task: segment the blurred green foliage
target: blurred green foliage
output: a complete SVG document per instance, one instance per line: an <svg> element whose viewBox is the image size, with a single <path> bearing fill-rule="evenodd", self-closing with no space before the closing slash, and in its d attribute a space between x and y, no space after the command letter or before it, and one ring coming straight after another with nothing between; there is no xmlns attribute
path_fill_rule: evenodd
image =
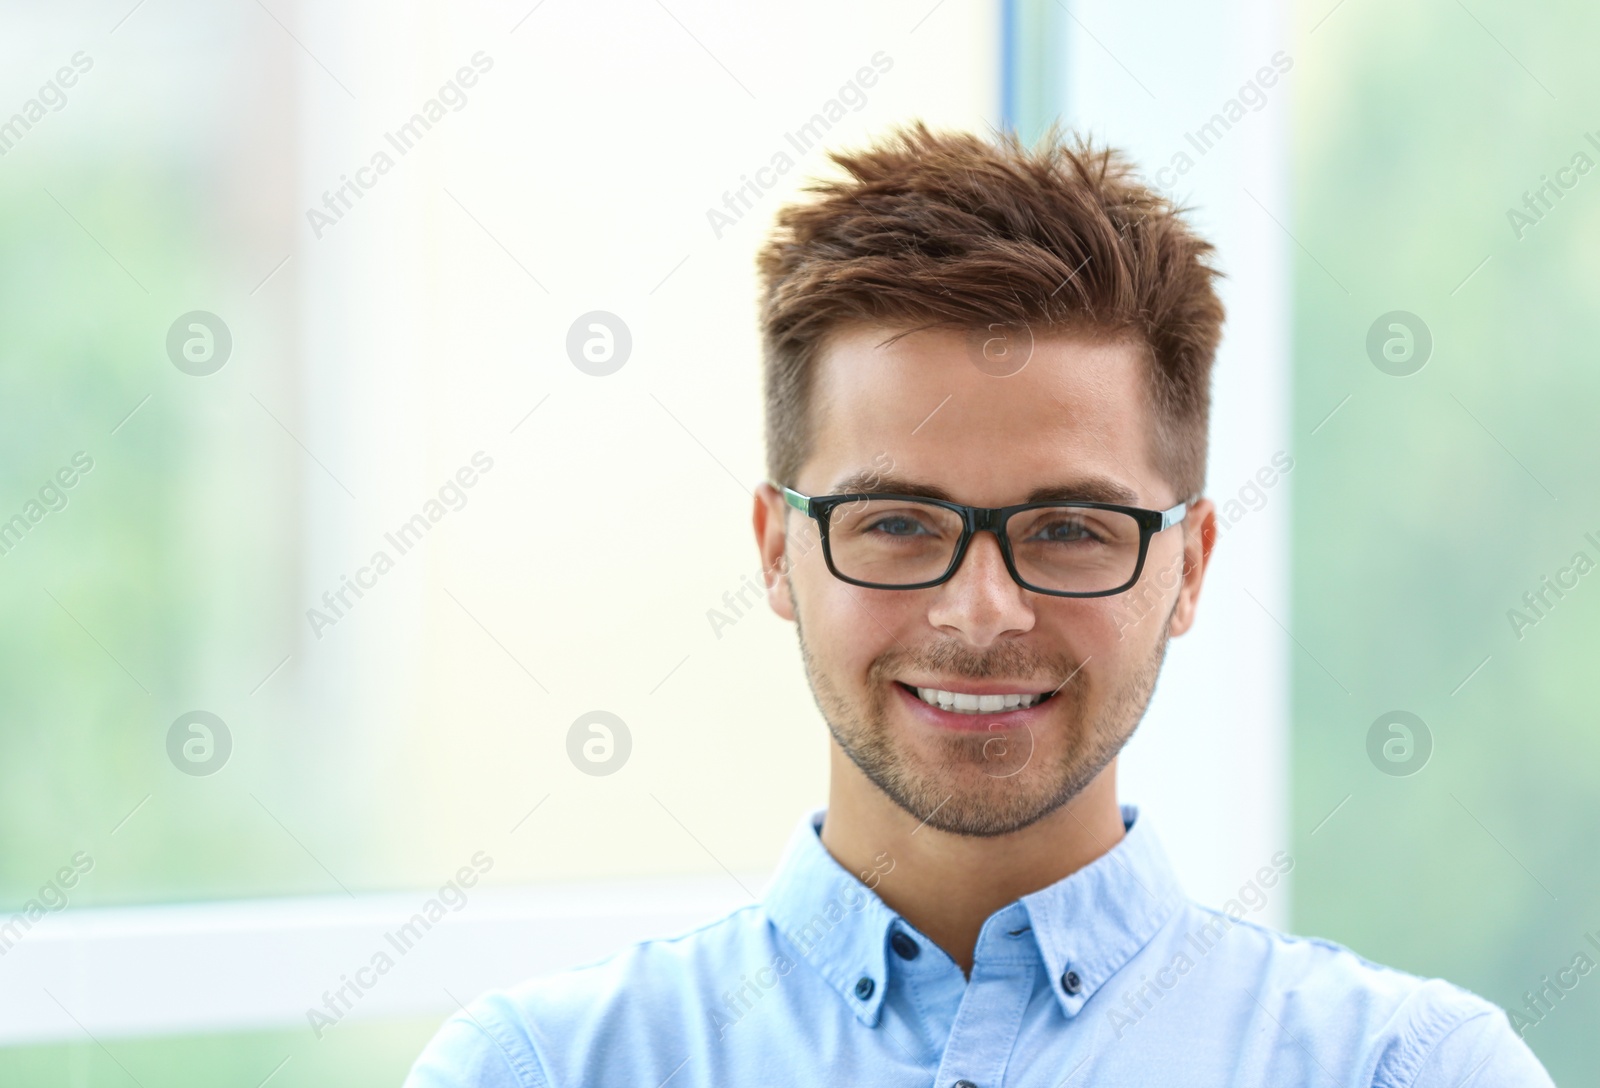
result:
<svg viewBox="0 0 1600 1088"><path fill-rule="evenodd" d="M1588 45L1600 29L1600 10L1568 0L1533 12L1506 2L1427 1L1403 7L1341 4L1301 47L1294 136L1295 366L1293 568L1293 811L1297 858L1293 928L1339 940L1375 961L1452 980L1528 1017L1523 996L1569 965L1599 926L1600 733L1593 726L1600 689L1600 577L1585 577L1519 637L1507 615L1582 550L1600 562L1600 480L1595 473L1600 371L1592 364L1600 245L1600 169L1576 182L1521 238L1506 214L1583 149L1600 164L1584 133L1599 126ZM1586 1083L1600 1063L1600 975L1590 975L1525 1034L1558 1083ZM1433 331L1433 356L1418 374L1392 378L1371 363L1364 343L1373 320L1392 309L1415 312ZM1367 732L1378 715L1399 708L1421 716L1435 745L1427 766L1407 778L1381 773L1367 755ZM1334 6L1320 0L1297 9L1303 35Z"/></svg>
<svg viewBox="0 0 1600 1088"><path fill-rule="evenodd" d="M304 828L288 790L256 781L249 745L213 779L179 775L166 759L165 732L178 715L197 708L219 712L242 741L269 723L283 687L249 694L294 644L295 557L281 542L297 538L298 479L289 441L249 396L275 401L293 387L292 369L263 367L247 347L213 378L183 375L165 356L166 328L179 314L250 290L233 238L212 219L223 214L191 172L99 159L73 148L44 156L43 135L7 157L0 181L0 294L0 522L20 514L28 528L0 557L0 761L0 909L15 910L79 850L96 863L72 894L72 905L338 890L250 798L254 791ZM91 465L49 510L39 494L74 458ZM259 301L228 310L239 325L270 310Z"/></svg>

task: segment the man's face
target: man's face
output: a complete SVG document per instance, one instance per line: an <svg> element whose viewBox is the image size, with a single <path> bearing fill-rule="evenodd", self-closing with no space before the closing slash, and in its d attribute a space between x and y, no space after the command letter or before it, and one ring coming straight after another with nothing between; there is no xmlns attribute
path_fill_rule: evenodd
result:
<svg viewBox="0 0 1600 1088"><path fill-rule="evenodd" d="M1027 827L1072 799L1108 767L1141 718L1153 689L1169 637L1190 627L1212 533L1212 505L1204 500L1191 507L1185 524L1154 535L1139 583L1121 595L1064 599L1025 590L1010 578L994 535L977 533L957 573L942 585L920 590L872 590L835 579L825 564L815 521L787 508L778 492L763 485L754 512L775 611L796 621L810 685L836 742L869 780L918 821L954 833L992 837ZM1003 378L981 368L969 334L945 330L917 332L886 345L891 329L863 327L837 334L819 362L812 404L813 453L794 486L805 495L839 493L846 478L865 472L878 478L866 491L936 486L958 502L993 507L1019 503L1044 487L1121 488L1124 504L1166 510L1181 499L1150 461L1154 420L1145 391L1142 347L1067 337L1038 340L1024 369ZM1052 695L1032 707L966 715L925 702L917 688L968 694Z"/></svg>

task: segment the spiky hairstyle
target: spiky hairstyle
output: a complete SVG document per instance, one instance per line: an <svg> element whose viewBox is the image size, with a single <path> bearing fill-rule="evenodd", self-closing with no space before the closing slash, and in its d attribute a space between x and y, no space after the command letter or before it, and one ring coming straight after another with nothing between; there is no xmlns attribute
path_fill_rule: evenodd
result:
<svg viewBox="0 0 1600 1088"><path fill-rule="evenodd" d="M809 413L814 372L831 334L867 323L903 332L928 327L980 329L997 324L1041 335L1068 331L1100 338L1126 337L1146 349L1149 399L1156 419L1151 458L1184 499L1204 487L1211 370L1225 315L1213 283L1220 274L1206 263L1214 248L1191 229L1180 208L1139 180L1125 155L1051 128L1031 150L1010 132L985 139L966 132L934 132L916 121L863 150L831 153L843 176L806 186L816 198L785 206L759 253L768 470L771 481L790 486L811 452Z"/></svg>

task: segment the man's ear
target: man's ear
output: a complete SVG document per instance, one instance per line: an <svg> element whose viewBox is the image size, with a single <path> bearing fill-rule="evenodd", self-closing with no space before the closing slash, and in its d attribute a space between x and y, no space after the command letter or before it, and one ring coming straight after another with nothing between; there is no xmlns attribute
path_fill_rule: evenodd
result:
<svg viewBox="0 0 1600 1088"><path fill-rule="evenodd" d="M1184 543L1183 578L1169 624L1169 635L1175 637L1183 634L1193 625L1203 579L1218 533L1214 504L1208 499L1202 498L1191 505L1183 523Z"/></svg>
<svg viewBox="0 0 1600 1088"><path fill-rule="evenodd" d="M768 483L761 483L754 492L753 526L761 558L769 605L776 614L789 621L795 620L794 604L790 595L788 579L784 576L787 570L786 550L788 505L779 491Z"/></svg>

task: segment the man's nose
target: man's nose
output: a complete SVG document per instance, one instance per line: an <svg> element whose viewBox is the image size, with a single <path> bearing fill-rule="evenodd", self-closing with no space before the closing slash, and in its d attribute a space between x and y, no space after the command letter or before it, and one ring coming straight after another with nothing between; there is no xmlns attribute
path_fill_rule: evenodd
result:
<svg viewBox="0 0 1600 1088"><path fill-rule="evenodd" d="M984 646L1009 633L1030 630L1035 620L1031 595L1010 576L997 536L991 531L975 532L959 568L949 581L932 588L935 596L929 610L929 621L935 626L958 633L971 645Z"/></svg>

